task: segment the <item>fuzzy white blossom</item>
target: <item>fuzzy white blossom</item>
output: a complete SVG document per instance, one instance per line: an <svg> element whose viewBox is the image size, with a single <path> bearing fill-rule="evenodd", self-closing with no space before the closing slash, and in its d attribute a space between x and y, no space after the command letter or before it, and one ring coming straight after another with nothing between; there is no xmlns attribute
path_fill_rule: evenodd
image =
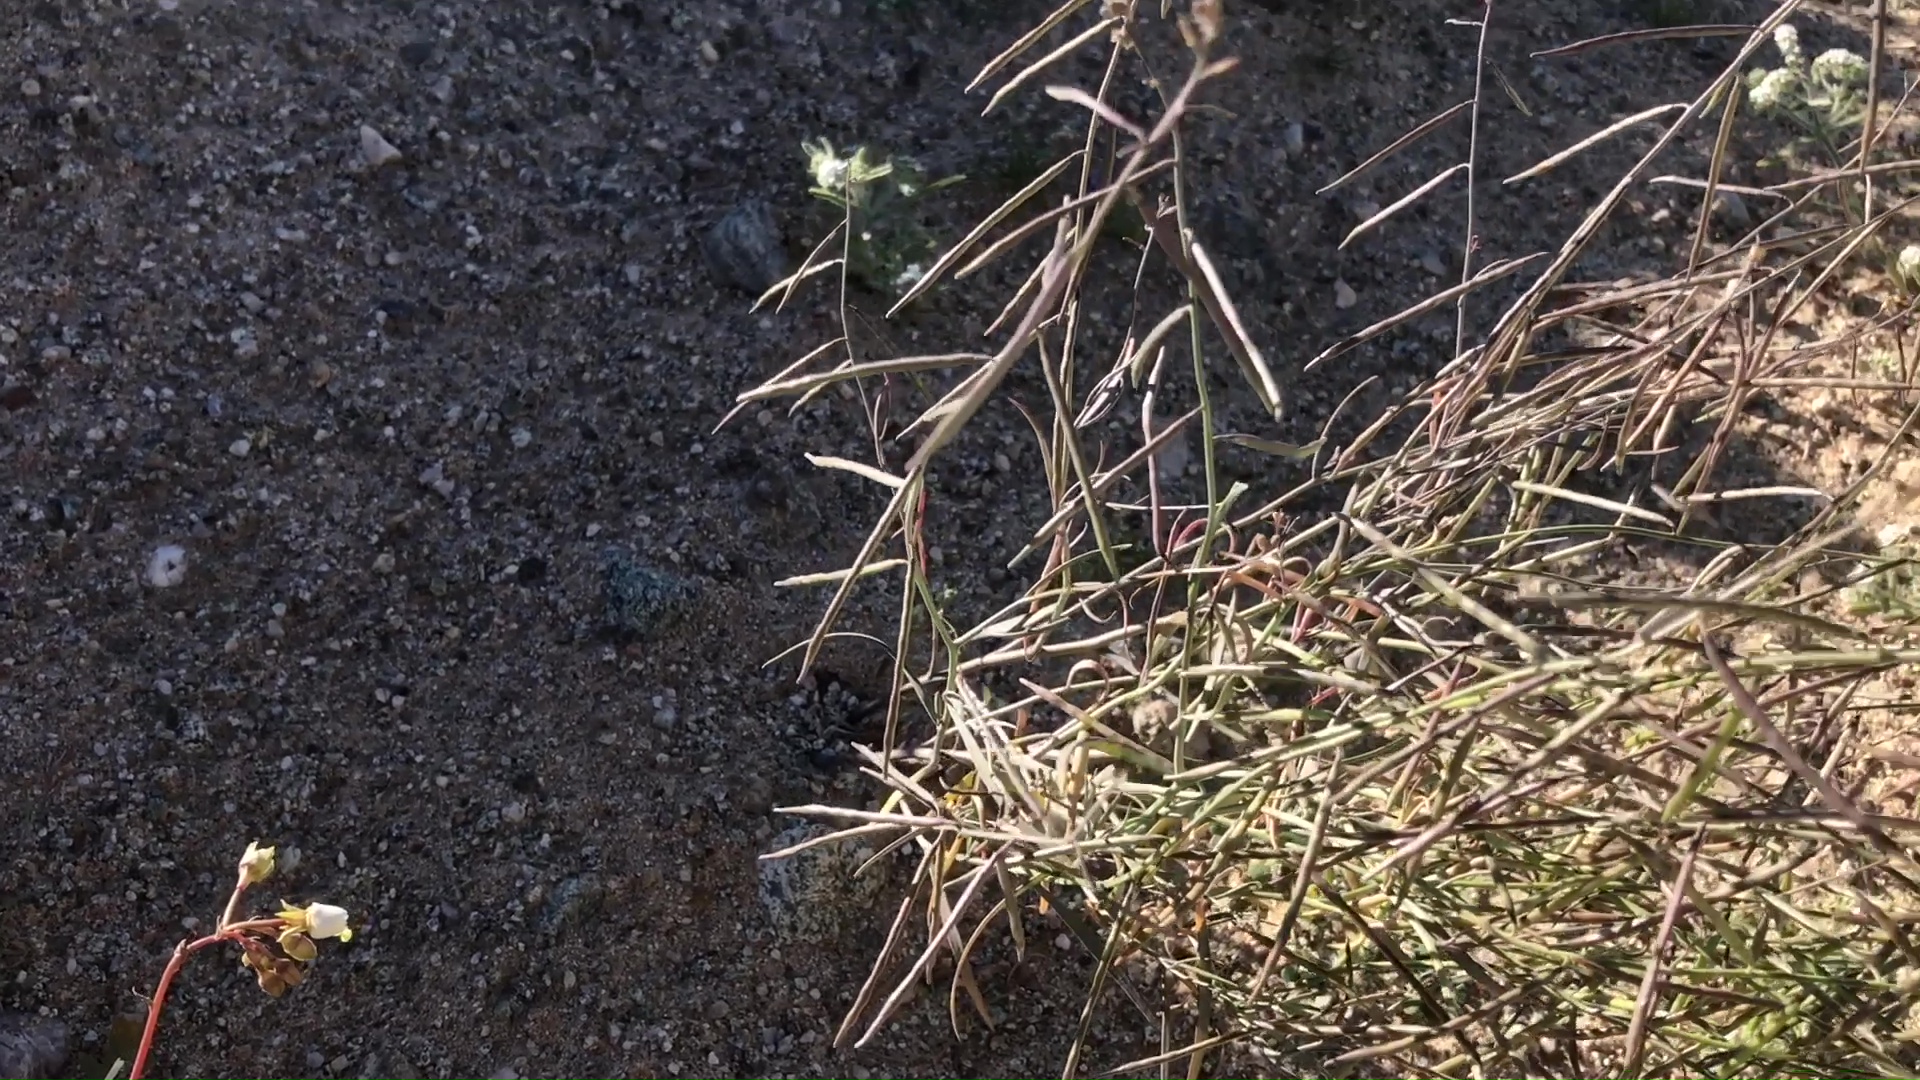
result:
<svg viewBox="0 0 1920 1080"><path fill-rule="evenodd" d="M846 183L849 171L849 162L845 159L833 156L828 156L817 163L814 175L817 186L830 190L838 191Z"/></svg>
<svg viewBox="0 0 1920 1080"><path fill-rule="evenodd" d="M184 549L177 545L168 544L158 547L151 555L146 575L149 584L157 588L170 588L181 584L186 574L187 555Z"/></svg>
<svg viewBox="0 0 1920 1080"><path fill-rule="evenodd" d="M1770 113L1791 103L1797 84L1797 77L1793 71L1784 68L1767 71L1752 83L1749 92L1749 99L1755 111L1761 114Z"/></svg>
<svg viewBox="0 0 1920 1080"><path fill-rule="evenodd" d="M1909 244L1902 248L1897 257L1896 264L1896 275L1911 288L1920 288L1920 244Z"/></svg>
<svg viewBox="0 0 1920 1080"><path fill-rule="evenodd" d="M1790 24L1783 23L1774 31L1774 42L1787 67L1795 71L1801 70L1804 66L1805 58L1796 28Z"/></svg>
<svg viewBox="0 0 1920 1080"><path fill-rule="evenodd" d="M1869 75L1867 61L1858 54L1843 48L1826 50L1812 61L1810 72L1813 81L1835 88L1863 89L1866 85Z"/></svg>

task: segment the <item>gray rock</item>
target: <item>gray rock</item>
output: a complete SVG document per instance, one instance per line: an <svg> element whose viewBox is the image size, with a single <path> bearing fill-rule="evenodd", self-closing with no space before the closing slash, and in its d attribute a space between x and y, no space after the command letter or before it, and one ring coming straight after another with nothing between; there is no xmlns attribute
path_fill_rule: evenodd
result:
<svg viewBox="0 0 1920 1080"><path fill-rule="evenodd" d="M1744 200L1735 192L1720 190L1715 192L1714 216L1735 234L1743 234L1752 228L1752 216Z"/></svg>
<svg viewBox="0 0 1920 1080"><path fill-rule="evenodd" d="M757 297L788 275L788 260L778 226L770 208L759 199L749 199L734 208L715 223L702 238L702 251L710 270L718 282Z"/></svg>
<svg viewBox="0 0 1920 1080"><path fill-rule="evenodd" d="M0 1012L0 1076L32 1079L56 1077L64 1072L69 1057L69 1033L66 1024L61 1021L12 1013Z"/></svg>
<svg viewBox="0 0 1920 1080"><path fill-rule="evenodd" d="M648 638L669 618L679 613L695 594L696 586L692 581L637 559L623 548L609 547L602 554L604 628L622 643Z"/></svg>

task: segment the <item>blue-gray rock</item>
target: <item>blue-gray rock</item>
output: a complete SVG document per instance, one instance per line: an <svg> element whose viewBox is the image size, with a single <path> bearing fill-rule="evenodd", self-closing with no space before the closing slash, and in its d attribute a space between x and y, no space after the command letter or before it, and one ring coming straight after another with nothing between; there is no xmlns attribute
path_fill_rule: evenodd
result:
<svg viewBox="0 0 1920 1080"><path fill-rule="evenodd" d="M711 226L702 239L702 251L710 270L718 282L757 297L788 275L788 260L777 224L770 208L759 199L749 199L735 207Z"/></svg>
<svg viewBox="0 0 1920 1080"><path fill-rule="evenodd" d="M67 1064L69 1052L69 1035L67 1025L61 1021L12 1013L0 1012L0 1076L33 1080L61 1075Z"/></svg>
<svg viewBox="0 0 1920 1080"><path fill-rule="evenodd" d="M620 641L631 641L646 638L671 616L677 613L695 595L695 586L691 581L641 561L624 549L613 547L603 552L603 591L605 607L604 622L606 630Z"/></svg>

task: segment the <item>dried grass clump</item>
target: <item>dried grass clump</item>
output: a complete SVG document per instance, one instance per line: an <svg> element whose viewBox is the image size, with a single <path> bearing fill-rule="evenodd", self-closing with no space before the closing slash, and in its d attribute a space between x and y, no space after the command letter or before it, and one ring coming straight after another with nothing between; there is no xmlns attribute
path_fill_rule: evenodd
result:
<svg viewBox="0 0 1920 1080"><path fill-rule="evenodd" d="M1886 194L1895 167L1875 163L1874 107L1853 164L1744 195L1778 209L1717 255L1707 233L1749 61L1797 6L1786 2L1762 26L1663 30L1569 46L1567 52L1683 33L1739 34L1741 56L1697 96L1629 120L1664 130L1558 250L1476 267L1470 207L1461 281L1325 351L1309 370L1424 313L1459 306L1457 350L1440 372L1345 446L1254 444L1311 469L1292 490L1261 492L1217 479L1218 412L1200 372L1230 361L1269 411L1282 408L1282 384L1244 328L1212 259L1189 230L1184 131L1200 92L1233 71L1217 1L1195 0L1177 19L1188 74L1162 88L1158 117L1126 117L1111 101L1121 71L1166 70L1159 5L1073 0L986 67L976 84L1005 74L995 104L1074 49L1110 48L1109 78L1097 89L1047 88L1088 113L1087 143L1011 199L939 260L905 299L1051 238L994 328L992 352L861 360L833 341L744 396L742 404L951 367L970 372L903 432L914 449L903 468L821 459L886 487L892 498L852 566L795 582L833 587L809 664L861 579L892 574L901 582L894 707L867 767L891 792L881 809L796 808L847 825L836 836L916 849L920 869L839 1041L866 1040L939 964L952 972L951 1008L989 1016L968 959L989 932L1023 946L1023 916L1042 905L1100 958L1089 1002L1114 982L1169 1035L1163 1054L1101 1070L1181 1066L1197 1077L1229 1043L1285 1057L1288 1069L1392 1075L1911 1075L1916 1065L1908 1013L1920 976L1913 822L1868 811L1847 790L1853 694L1920 653L1810 611L1794 585L1848 531L1847 511L1879 465L1779 546L1723 545L1685 588L1624 588L1581 577L1622 538L1676 541L1702 506L1781 492L1714 488L1737 416L1756 392L1799 384L1846 341L1786 347L1773 334L1837 273L1865 256L1908 203ZM1019 364L1041 370L1054 411L1035 422L1055 512L1033 532L1025 595L977 626L955 626L931 584L921 524L935 491L928 472ZM1700 188L1702 222L1683 266L1665 280L1630 286L1568 285L1568 274L1630 190L1656 179ZM1090 355L1083 299L1114 215L1139 215L1150 251L1186 278L1187 298L1107 357ZM1096 468L1100 396L1122 385L1160 392L1182 350L1192 359L1200 406L1120 463ZM1185 425L1199 428L1209 498L1202 521L1178 528L1160 499L1122 506L1113 493ZM1712 432L1681 482L1652 508L1576 490L1575 473L1673 452L1681 429ZM1446 183L1480 184L1478 96L1400 139L1362 169L1460 116L1476 127L1471 156L1360 227L1367 230ZM1683 129L1719 125L1706 176L1649 178L1651 163ZM1523 273L1532 282L1477 341L1464 306L1491 283ZM933 719L931 740L902 739L904 709L916 703ZM1114 522L1144 515L1153 549L1123 546ZM834 265L832 237L775 295ZM1837 225L1795 226L1836 202L1849 210ZM1064 175L1079 186L1054 206L1039 200ZM1064 1071L1079 1074L1090 1005ZM1553 168L1625 122L1522 175Z"/></svg>

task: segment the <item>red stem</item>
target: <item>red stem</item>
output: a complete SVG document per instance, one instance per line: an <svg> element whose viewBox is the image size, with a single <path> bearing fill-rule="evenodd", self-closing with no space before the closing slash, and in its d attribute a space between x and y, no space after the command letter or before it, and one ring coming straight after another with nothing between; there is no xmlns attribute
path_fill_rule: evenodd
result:
<svg viewBox="0 0 1920 1080"><path fill-rule="evenodd" d="M134 1064L128 1074L128 1080L142 1080L155 1039L165 1000L172 982L191 954L218 942L239 940L248 931L272 931L284 925L284 920L271 918L234 922L234 916L249 881L243 871L216 930L211 934L195 940L182 940L176 947L157 985L151 1002Z"/></svg>

